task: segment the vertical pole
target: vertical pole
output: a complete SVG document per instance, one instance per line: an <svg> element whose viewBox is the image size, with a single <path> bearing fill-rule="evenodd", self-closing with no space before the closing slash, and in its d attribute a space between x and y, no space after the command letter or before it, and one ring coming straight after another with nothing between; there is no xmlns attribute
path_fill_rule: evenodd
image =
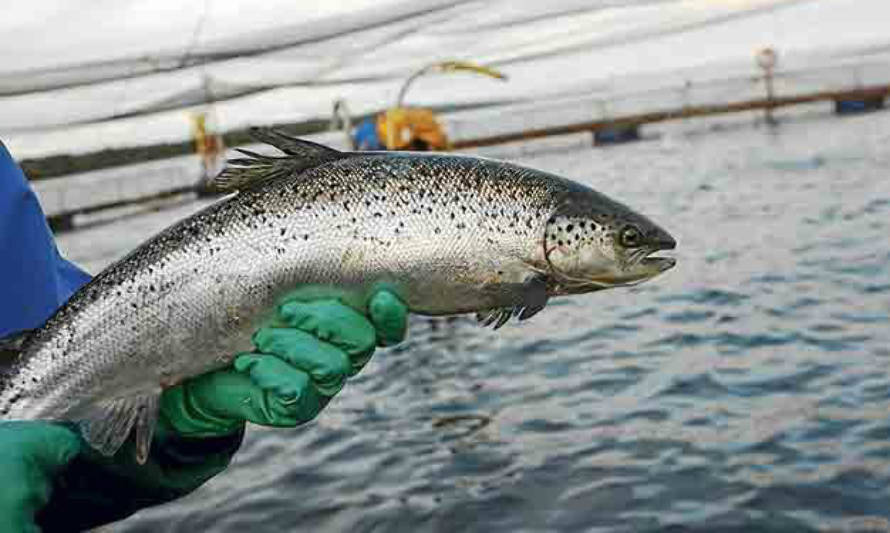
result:
<svg viewBox="0 0 890 533"><path fill-rule="evenodd" d="M692 85L691 80L686 80L683 86L682 92L682 96L683 104L682 102L683 115L686 115L690 106L691 97L690 96Z"/></svg>
<svg viewBox="0 0 890 533"><path fill-rule="evenodd" d="M767 106L765 112L766 123L771 126L777 125L773 112L774 106L774 88L773 79L774 69L772 65L771 65L766 68L765 74L765 78L767 101Z"/></svg>
<svg viewBox="0 0 890 533"><path fill-rule="evenodd" d="M773 48L768 47L760 50L755 54L755 60L758 66L763 70L766 93L766 100L765 113L766 123L771 126L777 123L773 114L774 102L774 71L777 60L777 54Z"/></svg>
<svg viewBox="0 0 890 533"><path fill-rule="evenodd" d="M606 104L605 96L597 101L599 109L600 114L599 121L604 123L608 116L607 102ZM591 142L593 146L597 146L597 129L592 129L591 132L592 137Z"/></svg>

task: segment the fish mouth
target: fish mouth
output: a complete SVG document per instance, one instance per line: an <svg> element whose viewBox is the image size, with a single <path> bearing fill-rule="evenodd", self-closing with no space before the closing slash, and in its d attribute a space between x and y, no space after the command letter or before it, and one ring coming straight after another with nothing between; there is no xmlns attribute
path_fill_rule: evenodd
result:
<svg viewBox="0 0 890 533"><path fill-rule="evenodd" d="M676 249L676 241L667 235L662 239L654 244L640 249L631 258L630 264L634 265L638 265L657 274L668 270L672 268L676 265L676 259L672 257L652 255L661 252Z"/></svg>
<svg viewBox="0 0 890 533"><path fill-rule="evenodd" d="M672 250L676 247L676 243L671 239L670 241L660 242L654 245L639 249L629 257L628 266L625 271L627 278L624 285L634 285L648 280L661 274L674 267L677 262L675 258L661 255L653 255L668 250Z"/></svg>
<svg viewBox="0 0 890 533"><path fill-rule="evenodd" d="M672 268L676 265L676 259L671 257L648 256L641 259L640 263L648 269L656 270L659 273L664 272Z"/></svg>

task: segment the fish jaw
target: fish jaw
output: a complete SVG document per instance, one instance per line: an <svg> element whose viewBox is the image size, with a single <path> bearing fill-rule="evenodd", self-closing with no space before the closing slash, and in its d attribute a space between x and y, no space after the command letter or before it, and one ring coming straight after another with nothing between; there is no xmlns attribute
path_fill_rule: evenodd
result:
<svg viewBox="0 0 890 533"><path fill-rule="evenodd" d="M601 280L602 282L611 281L612 286L624 286L633 285L647 281L673 268L676 264L676 259L672 257L664 257L657 256L653 257L644 257L635 264L610 280Z"/></svg>

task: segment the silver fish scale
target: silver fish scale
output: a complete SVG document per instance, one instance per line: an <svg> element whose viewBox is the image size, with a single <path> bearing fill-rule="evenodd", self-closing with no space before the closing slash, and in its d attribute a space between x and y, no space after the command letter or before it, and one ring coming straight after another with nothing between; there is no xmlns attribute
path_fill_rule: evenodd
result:
<svg viewBox="0 0 890 533"><path fill-rule="evenodd" d="M122 397L151 394L182 379L225 365L238 351L249 350L252 331L267 321L276 304L298 287L325 290L362 310L372 289L383 285L395 291L415 313L435 315L471 312L515 305L524 280L535 272L529 267L542 261L541 240L549 217L568 194L591 190L547 174L499 162L447 155L375 155L352 155L290 176L258 184L170 227L103 272L80 290L32 337L0 389L0 413L5 418L72 418L85 406Z"/></svg>

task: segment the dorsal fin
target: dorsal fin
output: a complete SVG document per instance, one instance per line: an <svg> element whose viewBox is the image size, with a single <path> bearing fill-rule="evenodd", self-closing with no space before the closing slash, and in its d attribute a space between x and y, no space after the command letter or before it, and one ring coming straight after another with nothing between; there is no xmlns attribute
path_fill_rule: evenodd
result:
<svg viewBox="0 0 890 533"><path fill-rule="evenodd" d="M248 157L229 160L228 165L222 172L207 183L207 190L218 192L229 192L246 188L275 178L300 172L327 162L346 157L346 153L312 142L296 138L270 128L251 128L250 132L252 137L275 147L287 155L281 157L269 156L242 149L235 149Z"/></svg>

